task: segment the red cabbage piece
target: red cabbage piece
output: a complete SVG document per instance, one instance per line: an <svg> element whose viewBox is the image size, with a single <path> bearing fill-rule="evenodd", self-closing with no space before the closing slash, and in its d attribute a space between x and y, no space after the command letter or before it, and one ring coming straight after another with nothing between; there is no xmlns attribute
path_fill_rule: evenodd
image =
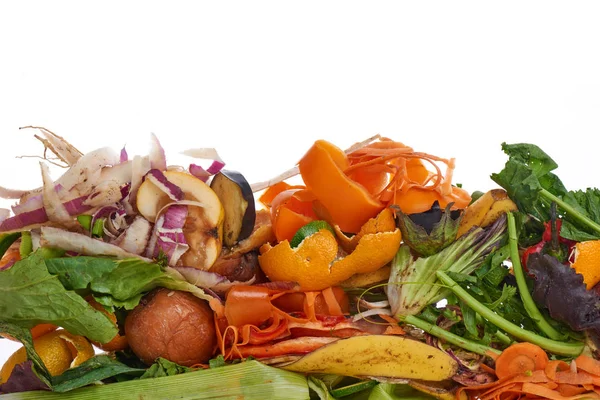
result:
<svg viewBox="0 0 600 400"><path fill-rule="evenodd" d="M179 201L183 199L184 195L182 189L177 186L169 181L164 174L160 170L156 169L151 169L146 175L146 179L148 179L171 198L171 199L175 201Z"/></svg>
<svg viewBox="0 0 600 400"><path fill-rule="evenodd" d="M583 280L583 276L569 266L563 264L555 258L546 254L535 253L529 256L527 266L529 274L534 278L533 298L537 304L546 308L553 319L563 322L576 331L581 331L589 329L600 329L600 297L594 290L587 290Z"/></svg>
<svg viewBox="0 0 600 400"><path fill-rule="evenodd" d="M33 362L29 360L15 366L8 380L2 384L0 384L0 393L5 394L30 391L51 390L36 374L33 370Z"/></svg>

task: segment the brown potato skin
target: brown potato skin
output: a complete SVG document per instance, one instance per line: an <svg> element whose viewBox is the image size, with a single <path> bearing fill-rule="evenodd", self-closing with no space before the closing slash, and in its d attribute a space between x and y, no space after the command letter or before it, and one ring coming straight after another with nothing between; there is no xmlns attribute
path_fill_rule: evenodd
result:
<svg viewBox="0 0 600 400"><path fill-rule="evenodd" d="M201 363L206 363L213 355L216 345L216 338L213 313L207 303L189 293L162 288L154 290L144 297L136 308L130 312L125 321L125 333L132 351L145 363L151 365L159 356L184 366L190 366Z"/></svg>

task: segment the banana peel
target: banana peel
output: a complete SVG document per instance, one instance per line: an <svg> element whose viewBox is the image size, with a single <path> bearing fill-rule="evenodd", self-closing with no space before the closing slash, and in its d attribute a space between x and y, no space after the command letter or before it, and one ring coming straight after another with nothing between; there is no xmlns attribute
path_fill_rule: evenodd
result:
<svg viewBox="0 0 600 400"><path fill-rule="evenodd" d="M472 228L476 226L485 227L491 224L495 221L502 215L508 212L517 211L517 206L508 196L507 192L503 189L493 189L488 191L467 207L464 212L457 232L457 238L468 232Z"/></svg>
<svg viewBox="0 0 600 400"><path fill-rule="evenodd" d="M449 379L458 371L458 363L445 352L422 342L404 337L388 335L367 335L341 339L324 346L283 367L287 370L304 373L325 373L356 377L367 377L372 376L407 379L421 379L429 381L441 381Z"/></svg>

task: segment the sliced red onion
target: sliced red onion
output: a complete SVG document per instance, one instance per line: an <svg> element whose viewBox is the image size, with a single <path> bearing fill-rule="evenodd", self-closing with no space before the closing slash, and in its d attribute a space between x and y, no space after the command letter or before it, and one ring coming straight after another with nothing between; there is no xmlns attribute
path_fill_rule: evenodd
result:
<svg viewBox="0 0 600 400"><path fill-rule="evenodd" d="M123 163L128 161L128 154L126 150L126 148L125 146L121 149L120 154L120 163Z"/></svg>
<svg viewBox="0 0 600 400"><path fill-rule="evenodd" d="M152 229L151 225L145 218L138 216L134 220L130 226L115 240L114 244L120 247L124 250L134 254L141 255L146 248Z"/></svg>
<svg viewBox="0 0 600 400"><path fill-rule="evenodd" d="M25 228L32 228L48 222L48 216L46 210L42 207L30 211L26 211L8 218L0 222L0 233L3 233L22 230ZM80 215L90 210L91 208L83 203L87 197L80 197L67 201L62 204L69 214L72 216Z"/></svg>
<svg viewBox="0 0 600 400"><path fill-rule="evenodd" d="M48 217L44 208L34 210L22 213L6 219L0 223L0 233L6 233L15 231L19 231L26 227L37 226L44 223L48 222Z"/></svg>
<svg viewBox="0 0 600 400"><path fill-rule="evenodd" d="M211 165L208 167L207 172L213 175L216 174L221 171L221 169L225 166L225 162L214 160Z"/></svg>
<svg viewBox="0 0 600 400"><path fill-rule="evenodd" d="M25 202L15 204L15 205L11 206L12 212L16 215L43 207L43 202L42 197L44 197L40 194L27 199Z"/></svg>
<svg viewBox="0 0 600 400"><path fill-rule="evenodd" d="M151 146L149 155L150 159L151 168L156 169L163 171L167 169L167 166L165 152L158 139L153 132L151 135Z"/></svg>
<svg viewBox="0 0 600 400"><path fill-rule="evenodd" d="M160 170L156 169L151 169L146 176L146 179L148 179L161 190L168 195L171 199L175 201L179 201L183 199L184 195L182 190L176 185L170 182L166 177Z"/></svg>
<svg viewBox="0 0 600 400"><path fill-rule="evenodd" d="M63 204L65 208L71 216L76 216L88 212L93 208L86 204L87 196L82 196L65 202Z"/></svg>
<svg viewBox="0 0 600 400"><path fill-rule="evenodd" d="M172 204L165 207L160 213L148 244L148 248L146 253L148 257L157 257L160 251L164 252L167 256L169 260L169 265L174 266L182 255L189 249L183 230L188 210L186 206Z"/></svg>
<svg viewBox="0 0 600 400"><path fill-rule="evenodd" d="M189 169L190 174L200 179L204 182L207 182L211 175L210 173L200 166L196 164L190 164Z"/></svg>
<svg viewBox="0 0 600 400"><path fill-rule="evenodd" d="M109 218L105 222L103 228L104 233L111 238L115 238L119 236L129 225L127 218L127 212L123 209L119 209L119 210L111 214Z"/></svg>
<svg viewBox="0 0 600 400"><path fill-rule="evenodd" d="M10 210L2 208L0 208L0 222L4 221L5 220L10 216Z"/></svg>
<svg viewBox="0 0 600 400"><path fill-rule="evenodd" d="M165 218L163 228L166 229L182 229L185 223L188 213L188 207L184 205L179 205L175 204L170 206L164 214Z"/></svg>
<svg viewBox="0 0 600 400"><path fill-rule="evenodd" d="M234 281L230 281L225 277L219 274L198 269L191 267L175 267L174 269L176 270L190 283L201 288L210 289L218 293L224 293L232 287L236 285L252 285L256 279L256 277L244 282Z"/></svg>
<svg viewBox="0 0 600 400"><path fill-rule="evenodd" d="M151 260L136 254L126 251L115 245L107 243L101 240L91 238L85 235L52 227L41 227L41 242L42 246L58 247L66 251L73 251L84 255L107 256L112 256L121 259L135 257L147 262L151 262Z"/></svg>
<svg viewBox="0 0 600 400"><path fill-rule="evenodd" d="M47 216L50 221L59 223L69 227L73 224L73 218L69 213L64 205L63 205L59 196L55 189L54 183L51 178L48 166L44 163L40 162L43 184L43 203Z"/></svg>

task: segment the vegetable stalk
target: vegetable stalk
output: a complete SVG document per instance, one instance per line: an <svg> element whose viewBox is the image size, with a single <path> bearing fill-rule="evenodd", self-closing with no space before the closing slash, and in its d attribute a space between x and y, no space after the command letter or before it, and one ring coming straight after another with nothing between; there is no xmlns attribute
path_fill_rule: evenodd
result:
<svg viewBox="0 0 600 400"><path fill-rule="evenodd" d="M404 322L412 325L432 335L445 340L449 343L453 344L471 352L486 356L490 356L490 352L498 356L501 352L498 350L482 344L471 341L445 330L436 325L430 323L412 315L408 315L399 318Z"/></svg>
<svg viewBox="0 0 600 400"><path fill-rule="evenodd" d="M560 340L565 337L553 327L552 327L541 313L532 298L527 285L522 267L518 250L518 241L515 223L515 219L513 213L509 212L507 215L510 255L514 273L522 302L526 311L531 319L535 322L538 327L545 335L554 340Z"/></svg>
<svg viewBox="0 0 600 400"><path fill-rule="evenodd" d="M576 357L581 353L584 347L584 343L575 343L571 342L567 343L546 338L524 329L514 324L500 316L479 302L453 280L444 271L437 271L437 278L444 284L459 298L475 311L490 322L506 332L523 341L527 341L537 345L552 353L572 357Z"/></svg>
<svg viewBox="0 0 600 400"><path fill-rule="evenodd" d="M551 202L555 202L559 206L565 211L567 212L570 218L591 229L600 235L600 225L581 213L574 209L574 208L557 196L545 189L541 189L539 193L540 195Z"/></svg>

